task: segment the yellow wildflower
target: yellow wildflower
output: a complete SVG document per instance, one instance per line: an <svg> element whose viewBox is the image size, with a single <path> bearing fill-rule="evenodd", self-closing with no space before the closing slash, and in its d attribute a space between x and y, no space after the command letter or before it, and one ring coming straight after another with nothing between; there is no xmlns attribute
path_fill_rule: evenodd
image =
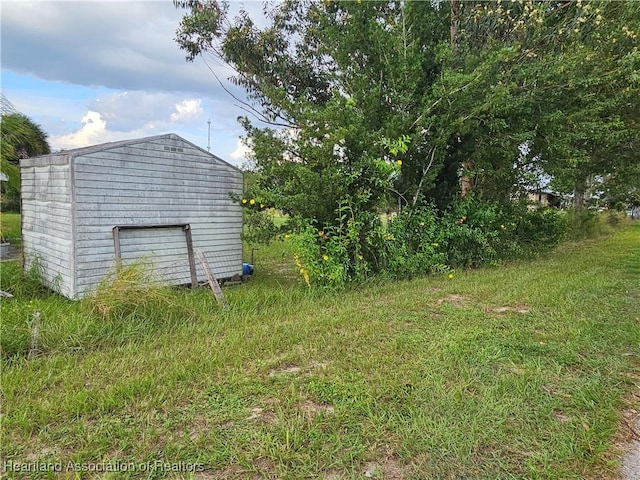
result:
<svg viewBox="0 0 640 480"><path fill-rule="evenodd" d="M397 166L402 166L402 160L398 160L395 162Z"/></svg>
<svg viewBox="0 0 640 480"><path fill-rule="evenodd" d="M326 261L328 261L329 260L329 256L325 254L323 256L323 260Z"/></svg>
<svg viewBox="0 0 640 480"><path fill-rule="evenodd" d="M448 275L448 279L451 280L454 278L454 274L453 273L449 273Z"/></svg>
<svg viewBox="0 0 640 480"><path fill-rule="evenodd" d="M256 203L255 199L251 199L249 203L252 205L254 205Z"/></svg>
<svg viewBox="0 0 640 480"><path fill-rule="evenodd" d="M242 200L242 204L246 204L247 203L247 199L243 198Z"/></svg>

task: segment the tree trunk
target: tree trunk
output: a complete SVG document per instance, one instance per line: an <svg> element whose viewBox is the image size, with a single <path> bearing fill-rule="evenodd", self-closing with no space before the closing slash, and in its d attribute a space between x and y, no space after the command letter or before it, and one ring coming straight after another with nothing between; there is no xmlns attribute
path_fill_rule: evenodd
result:
<svg viewBox="0 0 640 480"><path fill-rule="evenodd" d="M454 63L457 63L455 57L458 47L458 38L460 23L461 0L451 0L450 5L451 18L450 23L450 38L452 51L454 58ZM464 197L472 190L473 185L473 181L472 177L465 173L463 173L460 180L461 196ZM468 172L473 170L473 161L466 161L462 164L464 172Z"/></svg>
<svg viewBox="0 0 640 480"><path fill-rule="evenodd" d="M463 172L461 178L461 196L464 197L472 191L473 185L473 177L466 172L472 171L474 166L472 160L468 160L463 163Z"/></svg>
<svg viewBox="0 0 640 480"><path fill-rule="evenodd" d="M580 211L584 208L585 198L586 185L586 181L582 180L578 180L574 183L573 196L573 207L576 211Z"/></svg>
<svg viewBox="0 0 640 480"><path fill-rule="evenodd" d="M460 0L451 0L450 4L451 12L451 22L450 29L451 47L453 52L457 51L458 40L458 36L460 20Z"/></svg>
<svg viewBox="0 0 640 480"><path fill-rule="evenodd" d="M574 189L573 196L573 208L576 210L582 210L584 207L584 199L585 195L584 191L582 191Z"/></svg>

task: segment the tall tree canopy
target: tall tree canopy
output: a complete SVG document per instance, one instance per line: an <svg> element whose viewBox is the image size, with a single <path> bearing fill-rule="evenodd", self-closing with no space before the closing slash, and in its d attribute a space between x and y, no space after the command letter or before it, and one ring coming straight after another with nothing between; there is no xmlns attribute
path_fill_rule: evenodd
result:
<svg viewBox="0 0 640 480"><path fill-rule="evenodd" d="M40 126L21 113L11 113L0 116L0 134L1 138L0 145L0 164L1 170L8 178L8 182L3 182L2 189L2 204L3 210L19 210L19 203L20 182L19 175L19 159L50 153L50 149L47 139L47 135Z"/></svg>
<svg viewBox="0 0 640 480"><path fill-rule="evenodd" d="M522 252L557 243L563 229L559 216L530 213L517 198L526 198L527 190L549 180L559 192L572 193L576 208L581 208L589 190L621 205L634 199L638 191L638 113L640 2L612 2L596 0L432 1L337 1L285 0L266 9L267 27L259 28L245 11L230 19L227 4L213 0L176 0L176 5L187 10L175 38L190 60L201 54L211 54L236 69L231 81L246 90L249 101L243 104L249 115L241 119L258 176L251 193L266 205L274 206L306 224L307 254L297 260L303 277L311 271L322 278L361 278L369 271L438 271L443 264L465 266L494 261L503 252ZM380 212L385 206L401 213L386 227L381 226ZM340 258L333 269L324 265L334 257Z"/></svg>
<svg viewBox="0 0 640 480"><path fill-rule="evenodd" d="M231 20L224 2L189 0L175 3L187 10L176 38L190 60L208 51L235 68L233 82L247 89L252 117L242 119L253 154L261 194L268 202L290 213L313 219L320 225L334 222L341 206L368 213L389 201L411 206L434 201L443 208L459 195L462 177L477 196L504 201L513 198L536 174L552 176L556 189L573 193L580 200L590 180L615 181L620 191L626 173L636 165L639 54L636 46L640 19L640 4L633 2L519 0L511 2L284 1L265 11L271 23L261 30L245 12ZM255 126L255 117L268 126Z"/></svg>

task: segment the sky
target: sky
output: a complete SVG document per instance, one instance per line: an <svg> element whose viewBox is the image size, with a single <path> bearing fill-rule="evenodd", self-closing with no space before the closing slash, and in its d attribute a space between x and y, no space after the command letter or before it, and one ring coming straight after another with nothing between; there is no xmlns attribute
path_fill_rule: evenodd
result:
<svg viewBox="0 0 640 480"><path fill-rule="evenodd" d="M175 133L203 148L207 149L210 119L210 152L240 167L245 163L247 148L240 139L244 132L236 118L246 114L216 80L212 69L234 94L243 97L243 92L225 80L234 73L219 61L209 57L187 62L174 38L184 11L177 10L171 0L119 1L52 1L2 0L0 5L1 31L1 90L13 105L43 128L54 151L125 139L170 133ZM262 19L262 1L231 1L231 12L244 8L253 18Z"/></svg>

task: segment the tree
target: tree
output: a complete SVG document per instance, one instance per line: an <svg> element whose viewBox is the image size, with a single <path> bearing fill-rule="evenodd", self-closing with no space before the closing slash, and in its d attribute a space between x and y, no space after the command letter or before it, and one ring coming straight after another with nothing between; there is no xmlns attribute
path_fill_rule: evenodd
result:
<svg viewBox="0 0 640 480"><path fill-rule="evenodd" d="M430 88L440 72L436 58L439 43L448 37L444 16L447 12L428 2L290 2L281 3L271 14L272 24L260 31L244 13L229 24L224 7L214 2L185 4L190 10L183 20L177 39L190 58L207 51L213 52L236 69L235 83L245 87L252 103L248 108L258 112L259 119L286 129L258 128L245 119L243 123L253 147L255 166L261 173L262 184L272 197L272 202L289 213L316 219L318 225L334 223L340 204L359 211L372 211L390 198L406 204L416 203L419 189L428 188L442 161L445 143L441 138L440 152L433 149L428 122L423 120L425 111L432 102ZM408 148L399 156L390 152L388 146L402 138Z"/></svg>
<svg viewBox="0 0 640 480"><path fill-rule="evenodd" d="M532 175L551 176L558 189L574 192L578 200L588 179L598 177L621 186L637 144L637 112L638 52L631 42L640 29L638 5L626 2L520 0L512 2L283 1L268 12L269 25L259 29L245 12L230 20L225 5L214 1L175 1L187 10L175 39L191 61L199 54L211 53L236 69L232 81L246 90L249 101L242 104L249 114L268 126L257 126L248 116L241 120L253 150L254 168L259 175L255 192L267 203L310 223L319 231L357 225L350 261L372 246L368 243L379 225L379 211L385 205L396 205L408 215L435 203L442 215L458 201L462 189L477 201L503 205L490 211L509 209L514 197L523 196Z"/></svg>
<svg viewBox="0 0 640 480"><path fill-rule="evenodd" d="M40 126L21 113L11 113L0 116L0 133L1 137L0 148L0 161L1 171L8 177L8 181L3 183L2 210L19 210L20 187L19 164L19 159L51 153L47 139L47 135Z"/></svg>
<svg viewBox="0 0 640 480"><path fill-rule="evenodd" d="M566 193L573 193L575 207L582 207L585 190L594 177L621 177L620 172L629 170L624 164L637 163L635 155L638 131L638 106L637 102L640 58L635 40L640 29L640 5L634 2L566 1L546 2L524 1L506 4L477 2L466 2L463 6L463 27L458 49L465 69L481 67L490 74L484 83L486 94L477 93L479 111L472 116L478 120L473 151L476 158L476 182L483 184L482 173L489 171L492 181L503 176L495 174L495 163L487 160L499 158L501 152L511 152L511 157L499 162L506 173L518 147L526 144L526 154L519 156L515 169L523 171L530 166L552 177L555 188ZM503 128L482 134L484 127L502 124ZM503 141L510 137L516 141L509 146ZM499 149L485 148L497 144Z"/></svg>

